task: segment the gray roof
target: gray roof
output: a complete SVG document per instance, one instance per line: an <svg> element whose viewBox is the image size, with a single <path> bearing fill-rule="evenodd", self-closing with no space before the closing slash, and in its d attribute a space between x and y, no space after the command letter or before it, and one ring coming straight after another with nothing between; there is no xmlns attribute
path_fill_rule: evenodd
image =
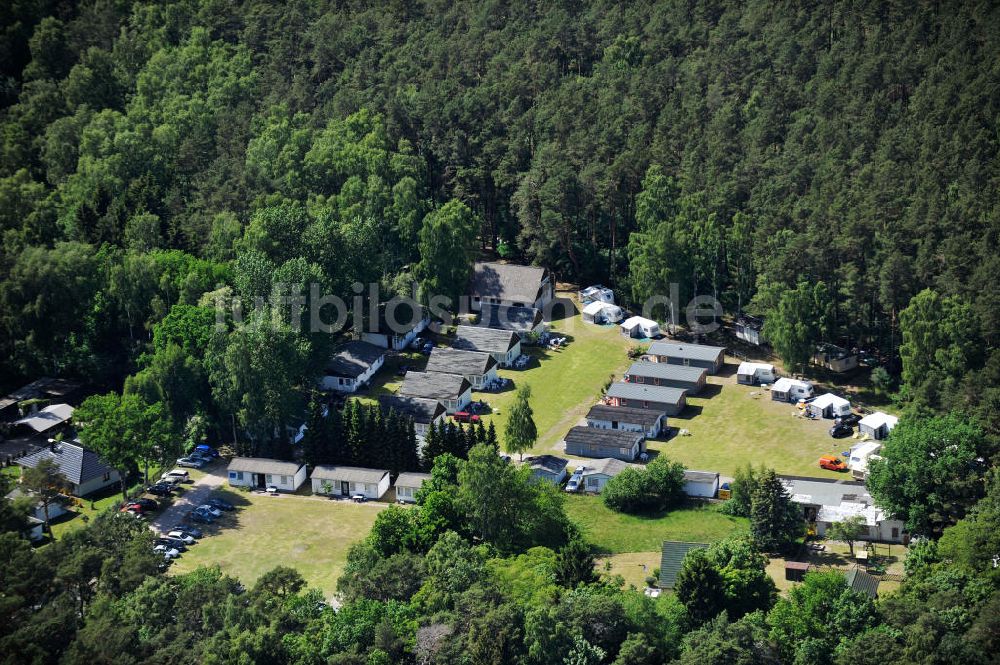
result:
<svg viewBox="0 0 1000 665"><path fill-rule="evenodd" d="M62 442L53 444L25 457L18 459L17 463L23 467L34 468L42 459L51 459L58 465L60 473L72 484L80 485L93 478L113 472L113 468L104 461L94 452L85 449L77 442Z"/></svg>
<svg viewBox="0 0 1000 665"><path fill-rule="evenodd" d="M411 472L405 472L399 474L394 485L397 486L419 488L425 482L432 478L431 474Z"/></svg>
<svg viewBox="0 0 1000 665"><path fill-rule="evenodd" d="M363 341L351 341L337 349L326 365L325 370L326 375L355 378L366 372L380 358L385 354L385 349Z"/></svg>
<svg viewBox="0 0 1000 665"><path fill-rule="evenodd" d="M880 582L878 578L858 568L853 568L845 574L846 581L849 588L854 591L868 596L873 599L877 597L877 593Z"/></svg>
<svg viewBox="0 0 1000 665"><path fill-rule="evenodd" d="M632 364L625 374L629 376L638 376L656 378L664 380L681 381L696 383L701 381L707 375L707 369L703 368L678 365L668 363L648 362L643 361Z"/></svg>
<svg viewBox="0 0 1000 665"><path fill-rule="evenodd" d="M668 404L679 405L687 390L678 388L632 383L617 382L611 384L607 392L607 396L628 399L633 399Z"/></svg>
<svg viewBox="0 0 1000 665"><path fill-rule="evenodd" d="M425 369L426 372L440 372L464 375L484 375L497 365L497 361L490 353L439 347L432 350Z"/></svg>
<svg viewBox="0 0 1000 665"><path fill-rule="evenodd" d="M456 399L471 388L471 384L462 376L457 374L434 372L419 372L411 371L406 374L400 390L400 395L445 400Z"/></svg>
<svg viewBox="0 0 1000 665"><path fill-rule="evenodd" d="M709 545L701 543L669 541L662 542L660 573L660 587L672 589L684 559L689 552L696 549L705 549Z"/></svg>
<svg viewBox="0 0 1000 665"><path fill-rule="evenodd" d="M470 287L471 295L486 298L493 298L504 301L532 303L538 298L546 272L544 268L509 264L476 262L474 266Z"/></svg>
<svg viewBox="0 0 1000 665"><path fill-rule="evenodd" d="M532 470L541 471L555 475L559 475L565 469L568 464L567 459L551 455L541 455L526 458L525 462Z"/></svg>
<svg viewBox="0 0 1000 665"><path fill-rule="evenodd" d="M21 401L40 398L45 396L62 397L78 389L80 384L66 379L46 377L42 377L14 391L0 399L0 412Z"/></svg>
<svg viewBox="0 0 1000 665"><path fill-rule="evenodd" d="M716 472L711 472L688 470L684 470L683 480L686 482L716 482L719 478L720 474Z"/></svg>
<svg viewBox="0 0 1000 665"><path fill-rule="evenodd" d="M388 470L363 468L346 466L339 466L317 465L314 469L311 475L312 479L345 481L347 482L370 483L378 484L389 472Z"/></svg>
<svg viewBox="0 0 1000 665"><path fill-rule="evenodd" d="M619 407L602 404L595 404L586 415L586 419L614 421L639 425L645 428L653 426L661 418L666 416L665 412L659 412L654 410L629 407Z"/></svg>
<svg viewBox="0 0 1000 665"><path fill-rule="evenodd" d="M636 466L615 458L599 458L601 459L587 460L582 476L601 475L606 475L613 478L625 469Z"/></svg>
<svg viewBox="0 0 1000 665"><path fill-rule="evenodd" d="M643 433L625 430L597 428L582 426L575 426L568 431L564 439L567 446L571 445L594 444L611 447L629 447L644 439Z"/></svg>
<svg viewBox="0 0 1000 665"><path fill-rule="evenodd" d="M365 323L364 332L369 332L393 335L405 335L418 326L421 322L430 319L426 308L409 299L395 297L386 303L379 304L375 315L369 314ZM392 316L393 320L390 325L387 314L390 303L392 307Z"/></svg>
<svg viewBox="0 0 1000 665"><path fill-rule="evenodd" d="M715 361L725 352L725 348L712 346L694 344L659 342L655 342L649 346L648 353L652 355L691 359L707 361Z"/></svg>
<svg viewBox="0 0 1000 665"><path fill-rule="evenodd" d="M54 404L46 407L35 413L31 414L12 423L14 425L24 425L39 433L44 432L52 428L62 424L69 420L72 416L75 409L67 404Z"/></svg>
<svg viewBox="0 0 1000 665"><path fill-rule="evenodd" d="M829 479L807 478L792 476L780 476L781 480L792 499L796 503L827 506L838 506L845 501L871 504L872 500L863 482Z"/></svg>
<svg viewBox="0 0 1000 665"><path fill-rule="evenodd" d="M458 325L456 331L456 335L451 347L458 349L493 353L508 353L519 341L517 336L513 331L477 326L470 326Z"/></svg>
<svg viewBox="0 0 1000 665"><path fill-rule="evenodd" d="M530 332L542 322L543 316L541 310L528 307L518 307L487 303L482 303L480 317L477 326L513 331L521 333Z"/></svg>
<svg viewBox="0 0 1000 665"><path fill-rule="evenodd" d="M302 467L302 463L283 461L266 458L233 457L228 466L228 471L233 471L255 473L261 473L275 475L290 475L294 476L298 470Z"/></svg>
<svg viewBox="0 0 1000 665"><path fill-rule="evenodd" d="M446 409L439 400L419 397L381 395L377 398L383 411L387 412L391 409L404 416L410 418L416 423L429 424L445 413Z"/></svg>

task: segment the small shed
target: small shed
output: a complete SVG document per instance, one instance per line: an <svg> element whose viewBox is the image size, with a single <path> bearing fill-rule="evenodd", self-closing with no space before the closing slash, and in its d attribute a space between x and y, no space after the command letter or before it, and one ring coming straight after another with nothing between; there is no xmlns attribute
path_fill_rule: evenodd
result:
<svg viewBox="0 0 1000 665"><path fill-rule="evenodd" d="M898 417L880 412L876 412L867 415L859 421L859 430L861 434L865 434L877 440L885 439L898 422Z"/></svg>
<svg viewBox="0 0 1000 665"><path fill-rule="evenodd" d="M584 490L588 492L599 493L611 478L616 476L626 469L635 466L619 459L611 458L602 458L587 461L582 474Z"/></svg>
<svg viewBox="0 0 1000 665"><path fill-rule="evenodd" d="M853 591L864 595L874 600L878 595L878 588L880 583L880 579L859 568L855 567L845 574L848 587Z"/></svg>
<svg viewBox="0 0 1000 665"><path fill-rule="evenodd" d="M230 462L228 468L228 481L231 486L264 489L270 486L276 487L279 491L294 492L305 482L307 471L305 465L295 462L283 461L266 458L234 457Z"/></svg>
<svg viewBox="0 0 1000 665"><path fill-rule="evenodd" d="M673 589L677 575L687 554L694 550L708 548L708 544L691 542L666 541L662 542L659 587L666 589Z"/></svg>
<svg viewBox="0 0 1000 665"><path fill-rule="evenodd" d="M413 503L416 501L415 496L425 482L429 481L432 476L425 473L406 472L398 474L395 484L395 488L396 500L400 502Z"/></svg>
<svg viewBox="0 0 1000 665"><path fill-rule="evenodd" d="M627 337L640 339L644 338L649 339L653 338L661 334L658 324L654 321L640 316L634 316L627 319L620 324L620 330L622 335Z"/></svg>
<svg viewBox="0 0 1000 665"><path fill-rule="evenodd" d="M716 472L712 472L689 470L685 470L683 491L688 497L703 498L714 498L718 492L719 484L720 474Z"/></svg>
<svg viewBox="0 0 1000 665"><path fill-rule="evenodd" d="M812 565L807 562L791 561L785 561L785 580L797 582L802 582L806 573L810 571Z"/></svg>
<svg viewBox="0 0 1000 665"><path fill-rule="evenodd" d="M830 419L851 414L851 407L850 402L846 399L830 393L826 393L815 398L812 402L808 403L806 408L813 417Z"/></svg>
<svg viewBox="0 0 1000 665"><path fill-rule="evenodd" d="M812 358L812 363L835 373L842 373L850 371L858 367L858 355L857 353L829 343L825 343L817 346Z"/></svg>
<svg viewBox="0 0 1000 665"><path fill-rule="evenodd" d="M622 319L623 313L622 309L616 305L598 300L585 305L582 311L582 318L584 322L597 324L612 323L618 322Z"/></svg>
<svg viewBox="0 0 1000 665"><path fill-rule="evenodd" d="M770 390L772 400L790 402L796 402L800 399L807 399L813 396L813 387L810 382L783 377L773 383Z"/></svg>
<svg viewBox="0 0 1000 665"><path fill-rule="evenodd" d="M561 483L566 477L567 473L566 468L568 464L567 459L551 455L541 455L526 458L524 462L533 472L536 477L557 484Z"/></svg>
<svg viewBox="0 0 1000 665"><path fill-rule="evenodd" d="M390 484L390 475L388 470L343 466L317 465L314 469L311 476L312 489L314 494L327 494L333 496L343 496L350 497L361 494L367 499L378 500L388 491Z"/></svg>
<svg viewBox="0 0 1000 665"><path fill-rule="evenodd" d="M775 381L776 375L773 364L766 363L746 362L741 362L737 370L737 382L746 385L757 385L765 383L771 383Z"/></svg>
<svg viewBox="0 0 1000 665"><path fill-rule="evenodd" d="M733 329L736 337L750 345L759 346L765 343L765 339L763 333L763 328L764 322L762 318L745 315L741 315L734 324Z"/></svg>

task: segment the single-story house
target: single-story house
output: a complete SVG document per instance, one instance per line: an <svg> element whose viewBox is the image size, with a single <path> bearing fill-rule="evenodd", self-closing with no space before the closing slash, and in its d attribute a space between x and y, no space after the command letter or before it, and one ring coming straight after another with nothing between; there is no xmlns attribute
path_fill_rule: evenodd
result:
<svg viewBox="0 0 1000 665"><path fill-rule="evenodd" d="M413 421L416 437L423 439L432 423L439 425L445 422L447 418L445 406L439 400L427 398L390 395L383 395L378 397L379 403L382 410L385 414L391 409Z"/></svg>
<svg viewBox="0 0 1000 665"><path fill-rule="evenodd" d="M566 454L597 458L611 457L627 461L635 460L644 450L644 435L640 432L618 429L609 429L581 426L575 426L568 431L564 439Z"/></svg>
<svg viewBox="0 0 1000 665"><path fill-rule="evenodd" d="M678 388L687 390L690 395L698 394L704 387L707 381L708 370L704 368L642 361L632 364L623 377L624 382Z"/></svg>
<svg viewBox="0 0 1000 665"><path fill-rule="evenodd" d="M567 476L566 466L569 464L567 459L551 455L540 455L525 458L524 462L533 472L535 477L557 484L561 483Z"/></svg>
<svg viewBox="0 0 1000 665"><path fill-rule="evenodd" d="M845 574L848 588L857 593L863 594L874 600L878 595L878 588L880 584L880 579L855 566Z"/></svg>
<svg viewBox="0 0 1000 665"><path fill-rule="evenodd" d="M817 397L805 406L813 417L822 418L835 418L851 414L851 407L850 402L846 399L830 393L826 393Z"/></svg>
<svg viewBox="0 0 1000 665"><path fill-rule="evenodd" d="M431 475L425 473L405 472L399 474L395 483L395 492L397 501L412 503L416 501L415 496L425 482L431 479Z"/></svg>
<svg viewBox="0 0 1000 665"><path fill-rule="evenodd" d="M818 345L812 357L812 363L825 368L830 371L837 373L847 372L858 367L858 354L854 352L832 344L825 343Z"/></svg>
<svg viewBox="0 0 1000 665"><path fill-rule="evenodd" d="M376 313L370 316L361 335L361 340L385 349L402 350L408 347L418 335L426 329L430 322L428 310L411 300L397 297L379 305Z"/></svg>
<svg viewBox="0 0 1000 665"><path fill-rule="evenodd" d="M544 308L553 298L554 290L550 276L545 268L492 262L476 262L473 267L473 272L470 285L471 305L475 311L483 304L499 304L518 307Z"/></svg>
<svg viewBox="0 0 1000 665"><path fill-rule="evenodd" d="M528 307L517 307L494 304L482 304L477 326L511 331L517 333L522 339L532 333L542 333L545 329L544 316L542 310Z"/></svg>
<svg viewBox="0 0 1000 665"><path fill-rule="evenodd" d="M813 395L813 386L810 382L783 377L773 383L770 389L771 399L777 401L796 402L800 399L807 399Z"/></svg>
<svg viewBox="0 0 1000 665"><path fill-rule="evenodd" d="M662 542L659 587L665 589L672 589L685 557L692 550L709 548L707 544L699 543L671 541Z"/></svg>
<svg viewBox="0 0 1000 665"><path fill-rule="evenodd" d="M595 302L600 302L612 304L615 302L613 290L601 285L592 285L581 290L578 294L580 302L585 305Z"/></svg>
<svg viewBox="0 0 1000 665"><path fill-rule="evenodd" d="M228 468L228 481L231 486L264 489L271 486L276 487L279 491L292 492L296 491L306 480L307 472L305 465L298 462L283 461L266 458L234 457L230 462Z"/></svg>
<svg viewBox="0 0 1000 665"><path fill-rule="evenodd" d="M762 318L746 315L742 315L735 322L733 327L736 338L755 346L759 346L766 342L763 333L763 327L764 323Z"/></svg>
<svg viewBox="0 0 1000 665"><path fill-rule="evenodd" d="M386 349L371 343L363 341L351 341L337 349L326 365L321 383L321 387L325 390L347 393L353 393L368 383L384 363Z"/></svg>
<svg viewBox="0 0 1000 665"><path fill-rule="evenodd" d="M710 472L689 470L685 470L683 491L688 497L709 498L714 498L718 492L720 480L720 474L716 472Z"/></svg>
<svg viewBox="0 0 1000 665"><path fill-rule="evenodd" d="M859 421L859 433L867 435L877 440L885 439L898 422L898 417L880 412L875 412L867 415Z"/></svg>
<svg viewBox="0 0 1000 665"><path fill-rule="evenodd" d="M652 356L657 362L678 365L707 368L710 374L715 374L723 367L726 348L695 344L660 342L655 342L649 348L648 355Z"/></svg>
<svg viewBox="0 0 1000 665"><path fill-rule="evenodd" d="M519 335L512 331L478 326L471 326L459 325L456 329L456 334L451 348L461 350L476 351L488 353L494 357L501 367L508 367L521 353L521 341Z"/></svg>
<svg viewBox="0 0 1000 665"><path fill-rule="evenodd" d="M582 474L584 492L600 493L609 480L628 468L636 466L619 459L609 457L593 460L588 460Z"/></svg>
<svg viewBox="0 0 1000 665"><path fill-rule="evenodd" d="M0 422L9 422L24 414L20 413L17 407L19 403L28 400L49 398L66 401L81 388L79 383L60 378L42 377L0 398Z"/></svg>
<svg viewBox="0 0 1000 665"><path fill-rule="evenodd" d="M441 347L437 347L432 350L425 369L426 372L457 374L466 378L475 390L481 389L486 385L497 380L498 376L498 364L496 360L491 354L477 351L470 351Z"/></svg>
<svg viewBox="0 0 1000 665"><path fill-rule="evenodd" d="M390 474L388 470L374 469L344 466L317 465L310 476L311 480L313 493L336 496L346 496L363 495L366 499L378 500L390 489Z"/></svg>
<svg viewBox="0 0 1000 665"><path fill-rule="evenodd" d="M774 382L776 379L775 369L773 364L765 363L747 362L741 362L737 370L737 382L741 384L750 385L768 384Z"/></svg>
<svg viewBox="0 0 1000 665"><path fill-rule="evenodd" d="M401 396L416 397L436 400L443 404L448 415L464 409L471 401L472 386L466 378L458 374L453 374L437 372L419 372L411 371L406 374L399 392Z"/></svg>
<svg viewBox="0 0 1000 665"><path fill-rule="evenodd" d="M854 478L858 480L865 480L867 475L869 461L873 458L876 458L883 445L877 441L864 441L851 447L847 465Z"/></svg>
<svg viewBox="0 0 1000 665"><path fill-rule="evenodd" d="M658 412L654 410L626 407L621 407L602 404L596 404L591 408L586 417L588 426L592 428L617 429L639 432L648 438L654 438L667 428L667 416L665 412Z"/></svg>
<svg viewBox="0 0 1000 665"><path fill-rule="evenodd" d="M50 405L43 408L15 421L11 424L13 428L33 433L53 432L67 423L72 417L74 410L72 406L63 403Z"/></svg>
<svg viewBox="0 0 1000 665"><path fill-rule="evenodd" d="M686 390L677 388L623 382L611 383L607 391L608 402L613 406L647 409L665 413L669 416L678 416L686 404Z"/></svg>
<svg viewBox="0 0 1000 665"><path fill-rule="evenodd" d="M909 539L902 521L894 519L875 505L863 482L829 479L807 478L792 476L782 476L781 480L792 501L802 507L805 520L814 525L817 535L824 536L831 523L839 522L853 515L863 515L865 526L861 540L895 543L906 543Z"/></svg>
<svg viewBox="0 0 1000 665"><path fill-rule="evenodd" d="M623 316L623 310L618 306L612 303L596 300L583 307L582 314L582 318L584 322L596 324L615 323L621 320Z"/></svg>
<svg viewBox="0 0 1000 665"><path fill-rule="evenodd" d="M644 339L651 339L661 334L658 324L653 320L638 316L633 316L623 321L620 325L620 331L623 336L631 338Z"/></svg>
<svg viewBox="0 0 1000 665"><path fill-rule="evenodd" d="M55 462L67 482L69 493L78 497L82 497L110 486L118 484L121 479L119 472L106 463L96 452L85 449L78 441L52 443L36 452L16 460L17 465L27 468L33 468L44 459L50 459Z"/></svg>
<svg viewBox="0 0 1000 665"><path fill-rule="evenodd" d="M49 503L48 510L49 519L52 520L67 513L64 503L69 498L60 496L57 500L54 500ZM44 523L45 517L45 508L41 500L36 500L31 506L28 516L37 519ZM12 502L23 497L35 498L36 495L18 487L11 491L6 495L6 499Z"/></svg>

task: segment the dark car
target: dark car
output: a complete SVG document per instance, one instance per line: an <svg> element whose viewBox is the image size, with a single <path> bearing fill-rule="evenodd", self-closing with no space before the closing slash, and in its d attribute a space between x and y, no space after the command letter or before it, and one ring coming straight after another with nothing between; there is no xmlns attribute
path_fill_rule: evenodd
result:
<svg viewBox="0 0 1000 665"><path fill-rule="evenodd" d="M852 426L841 424L835 424L830 428L829 433L832 438L844 438L852 435L854 430Z"/></svg>
<svg viewBox="0 0 1000 665"><path fill-rule="evenodd" d="M138 498L128 502L130 503L138 505L145 511L153 511L158 508L158 504L155 500L148 498Z"/></svg>
<svg viewBox="0 0 1000 665"><path fill-rule="evenodd" d="M214 448L205 444L202 444L195 447L195 452L199 453L204 456L206 455L212 458L218 458L220 455L218 451Z"/></svg>
<svg viewBox="0 0 1000 665"><path fill-rule="evenodd" d="M180 531L197 539L202 538L204 534L201 530L187 523L180 523L175 525L171 529L171 531Z"/></svg>
<svg viewBox="0 0 1000 665"><path fill-rule="evenodd" d="M147 493L162 497L173 496L173 489L171 486L164 484L155 484L157 485L152 485L146 488Z"/></svg>
<svg viewBox="0 0 1000 665"><path fill-rule="evenodd" d="M844 425L852 427L856 426L861 420L861 416L857 414L852 413L847 415L837 417L834 421L836 425Z"/></svg>
<svg viewBox="0 0 1000 665"><path fill-rule="evenodd" d="M187 517L193 522L203 524L212 524L215 520L212 516L205 513L195 511L191 511Z"/></svg>
<svg viewBox="0 0 1000 665"><path fill-rule="evenodd" d="M176 549L180 552L183 552L187 550L187 545L182 539L164 536L157 539L157 543Z"/></svg>
<svg viewBox="0 0 1000 665"><path fill-rule="evenodd" d="M223 499L216 497L211 497L205 502L209 505L220 510L227 511L231 511L235 509L235 506L229 502Z"/></svg>

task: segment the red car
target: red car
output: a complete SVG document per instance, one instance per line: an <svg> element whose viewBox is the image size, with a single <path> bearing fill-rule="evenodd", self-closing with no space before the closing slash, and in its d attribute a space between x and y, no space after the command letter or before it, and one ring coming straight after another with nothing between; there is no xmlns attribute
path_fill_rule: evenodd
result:
<svg viewBox="0 0 1000 665"><path fill-rule="evenodd" d="M460 411L453 414L453 418L456 422L473 423L480 423L480 416L463 411Z"/></svg>
<svg viewBox="0 0 1000 665"><path fill-rule="evenodd" d="M819 458L819 466L824 469L836 471L843 471L847 470L847 465L840 459L831 455L827 455Z"/></svg>

